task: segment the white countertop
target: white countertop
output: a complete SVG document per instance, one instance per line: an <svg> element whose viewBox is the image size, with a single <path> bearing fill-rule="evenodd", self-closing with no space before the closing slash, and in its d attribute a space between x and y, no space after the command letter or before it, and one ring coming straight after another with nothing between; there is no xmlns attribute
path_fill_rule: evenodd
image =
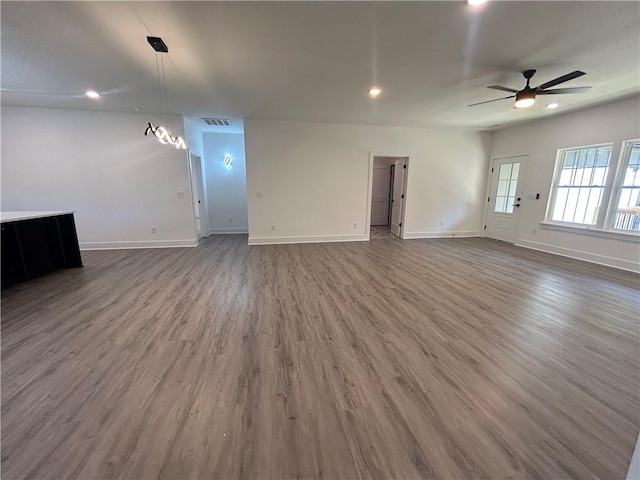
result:
<svg viewBox="0 0 640 480"><path fill-rule="evenodd" d="M62 215L69 214L73 214L75 211L2 211L0 214L0 223L23 220L39 218Z"/></svg>

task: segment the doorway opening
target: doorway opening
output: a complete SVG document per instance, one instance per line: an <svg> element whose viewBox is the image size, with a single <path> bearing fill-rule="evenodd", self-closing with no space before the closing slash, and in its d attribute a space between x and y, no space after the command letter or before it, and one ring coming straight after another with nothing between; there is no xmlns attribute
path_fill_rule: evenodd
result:
<svg viewBox="0 0 640 480"><path fill-rule="evenodd" d="M372 156L370 170L370 229L369 236L370 240L374 240L398 238L403 238L404 219L408 157Z"/></svg>

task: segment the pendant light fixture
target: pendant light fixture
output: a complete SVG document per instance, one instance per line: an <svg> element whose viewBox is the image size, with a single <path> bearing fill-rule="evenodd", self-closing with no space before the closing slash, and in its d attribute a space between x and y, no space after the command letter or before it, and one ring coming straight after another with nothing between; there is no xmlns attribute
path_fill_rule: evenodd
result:
<svg viewBox="0 0 640 480"><path fill-rule="evenodd" d="M168 109L168 105L166 89L166 84L164 68L163 54L168 53L168 47L160 37L149 37L148 35L147 40L156 53L156 68L157 72L159 89L161 100L161 105L166 112ZM179 136L173 136L169 130L162 125L154 126L150 121L144 133L145 137L151 133L160 143L173 146L178 149L187 149L184 140Z"/></svg>

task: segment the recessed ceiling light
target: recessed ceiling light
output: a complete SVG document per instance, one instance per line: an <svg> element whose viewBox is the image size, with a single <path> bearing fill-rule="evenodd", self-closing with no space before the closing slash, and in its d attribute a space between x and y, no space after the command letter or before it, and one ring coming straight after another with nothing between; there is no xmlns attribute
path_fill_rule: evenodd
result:
<svg viewBox="0 0 640 480"><path fill-rule="evenodd" d="M88 97L94 99L96 99L100 97L100 94L92 90L90 90L85 93L85 95Z"/></svg>
<svg viewBox="0 0 640 480"><path fill-rule="evenodd" d="M373 87L368 91L371 97L376 97L383 91L379 88L377 87Z"/></svg>
<svg viewBox="0 0 640 480"><path fill-rule="evenodd" d="M475 6L480 5L484 3L486 3L487 0L468 0L468 4L472 6Z"/></svg>
<svg viewBox="0 0 640 480"><path fill-rule="evenodd" d="M555 102L554 102L547 105L546 104L546 108L551 109L555 109L560 106L559 105L559 104Z"/></svg>

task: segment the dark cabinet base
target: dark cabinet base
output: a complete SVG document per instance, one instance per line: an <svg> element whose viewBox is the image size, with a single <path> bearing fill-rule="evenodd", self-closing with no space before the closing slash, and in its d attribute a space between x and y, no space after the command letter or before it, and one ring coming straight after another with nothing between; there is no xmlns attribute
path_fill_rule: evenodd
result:
<svg viewBox="0 0 640 480"><path fill-rule="evenodd" d="M59 268L71 268L82 267L82 263L73 214L64 214L55 216L13 221L2 223L1 232L1 268L2 272L1 285L3 289L15 284L35 277Z"/></svg>

